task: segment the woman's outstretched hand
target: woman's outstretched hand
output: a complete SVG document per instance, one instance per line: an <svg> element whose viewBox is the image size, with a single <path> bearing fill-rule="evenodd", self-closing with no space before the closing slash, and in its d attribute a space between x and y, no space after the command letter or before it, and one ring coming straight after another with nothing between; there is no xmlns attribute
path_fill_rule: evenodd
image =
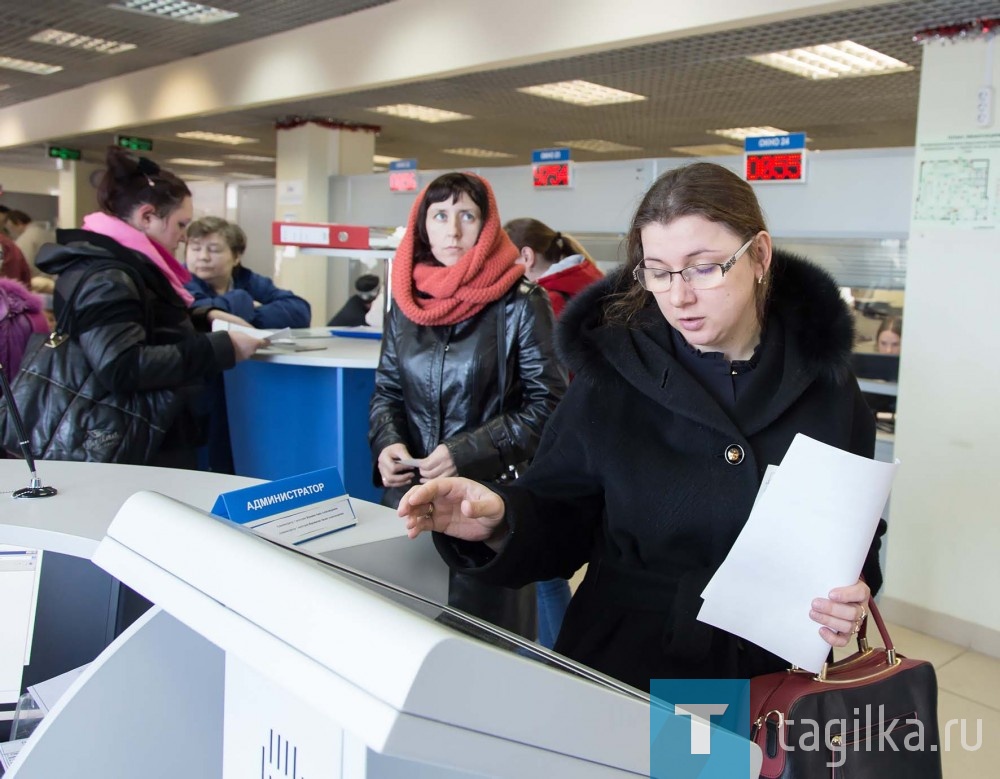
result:
<svg viewBox="0 0 1000 779"><path fill-rule="evenodd" d="M486 542L492 546L501 544L507 532L507 526L504 520L505 504L501 497L480 483L461 477L446 477L432 480L413 487L404 495L399 504L398 515L406 520L406 528L411 539L426 531L436 531L462 540Z"/></svg>

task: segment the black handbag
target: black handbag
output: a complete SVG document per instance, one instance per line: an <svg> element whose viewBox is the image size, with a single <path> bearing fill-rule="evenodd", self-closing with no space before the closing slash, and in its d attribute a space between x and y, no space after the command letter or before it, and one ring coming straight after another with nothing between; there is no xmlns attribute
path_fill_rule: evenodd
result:
<svg viewBox="0 0 1000 779"><path fill-rule="evenodd" d="M99 381L83 349L76 340L69 337L69 326L77 292L92 273L112 267L128 273L138 287L141 299L145 302L145 286L137 272L123 263L115 261L90 262L62 310L54 332L48 336L37 334L30 340L19 371L12 384L14 400L24 421L32 454L40 459L137 464L149 464L157 453L183 402L179 394L170 388L126 393L109 392ZM5 450L15 456L21 456L15 427L4 413L0 418L0 441ZM147 339L150 333L149 308L145 305Z"/></svg>
<svg viewBox="0 0 1000 779"><path fill-rule="evenodd" d="M827 666L817 675L797 669L753 677L750 682L751 712L751 738L764 752L760 776L769 779L794 779L820 777L835 779L939 779L942 775L937 716L937 679L931 663L905 658L897 652L873 599L867 607L884 641L884 647L870 648L866 639L867 617L858 632L858 652Z"/></svg>

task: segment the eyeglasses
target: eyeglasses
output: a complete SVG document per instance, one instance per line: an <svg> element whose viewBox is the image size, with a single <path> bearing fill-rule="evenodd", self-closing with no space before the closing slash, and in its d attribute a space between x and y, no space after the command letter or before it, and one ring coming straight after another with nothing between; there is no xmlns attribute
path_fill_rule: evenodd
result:
<svg viewBox="0 0 1000 779"><path fill-rule="evenodd" d="M710 289L721 284L725 275L752 244L755 235L745 243L724 263L699 264L689 266L679 271L672 271L657 267L650 268L640 264L633 271L633 276L643 289L655 293L668 291L671 287L673 276L678 274L692 289L701 290Z"/></svg>

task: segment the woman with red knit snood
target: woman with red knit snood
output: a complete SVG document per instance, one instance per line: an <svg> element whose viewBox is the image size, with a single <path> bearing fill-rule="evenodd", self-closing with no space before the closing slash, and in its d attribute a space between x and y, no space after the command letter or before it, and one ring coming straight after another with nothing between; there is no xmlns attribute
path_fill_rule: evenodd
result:
<svg viewBox="0 0 1000 779"><path fill-rule="evenodd" d="M546 292L524 278L524 266L517 263L518 251L502 229L492 189L485 180L468 173L449 173L436 178L418 197L409 216L407 232L394 257L391 279L394 306L385 321L380 362L370 409L369 439L375 464L375 483L386 488L383 503L395 507L409 486L435 477L460 475L484 481L513 479L533 457L544 425L565 390L565 376L552 347L553 315ZM485 585L461 574L451 573L448 604L532 639L535 635L534 585L517 590Z"/></svg>

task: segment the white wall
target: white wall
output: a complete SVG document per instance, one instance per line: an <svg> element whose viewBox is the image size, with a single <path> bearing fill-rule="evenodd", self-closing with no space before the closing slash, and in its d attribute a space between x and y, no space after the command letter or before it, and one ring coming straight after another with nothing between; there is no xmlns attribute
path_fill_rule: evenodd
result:
<svg viewBox="0 0 1000 779"><path fill-rule="evenodd" d="M913 174L913 148L870 150L836 151L809 154L807 182L791 184L759 184L754 186L773 234L783 237L847 238L851 237L902 238L908 235ZM560 191L537 191L532 188L530 166L496 167L477 169L493 185L502 221L529 215L569 233L620 233L627 230L635 206L658 174L696 160L689 158L574 163L573 188ZM329 219L339 223L390 226L405 224L416 193L390 193L387 173L331 178ZM710 159L740 172L742 155ZM421 188L442 171L419 171L418 183Z"/></svg>
<svg viewBox="0 0 1000 779"><path fill-rule="evenodd" d="M1000 229L1000 133L996 120L990 128L978 128L974 122L976 91L983 83L988 48L982 41L960 41L925 45L918 119L916 165L943 155L927 145L967 135L968 156L990 159L990 179L986 189L992 211L978 227L913 220L906 290L906 320L896 432L896 454L902 462L892 499L887 588L889 614L899 614L914 627L937 633L1000 657L1000 513L997 509L999 417L996 406L1000 375L996 310L1000 302L1000 270L997 266ZM991 79L1000 82L1000 60L993 60ZM956 150L943 156L962 157Z"/></svg>
<svg viewBox="0 0 1000 779"><path fill-rule="evenodd" d="M30 194L49 195L58 194L59 186L59 172L55 170L43 170L6 166L0 166L0 185L5 193L13 192Z"/></svg>

